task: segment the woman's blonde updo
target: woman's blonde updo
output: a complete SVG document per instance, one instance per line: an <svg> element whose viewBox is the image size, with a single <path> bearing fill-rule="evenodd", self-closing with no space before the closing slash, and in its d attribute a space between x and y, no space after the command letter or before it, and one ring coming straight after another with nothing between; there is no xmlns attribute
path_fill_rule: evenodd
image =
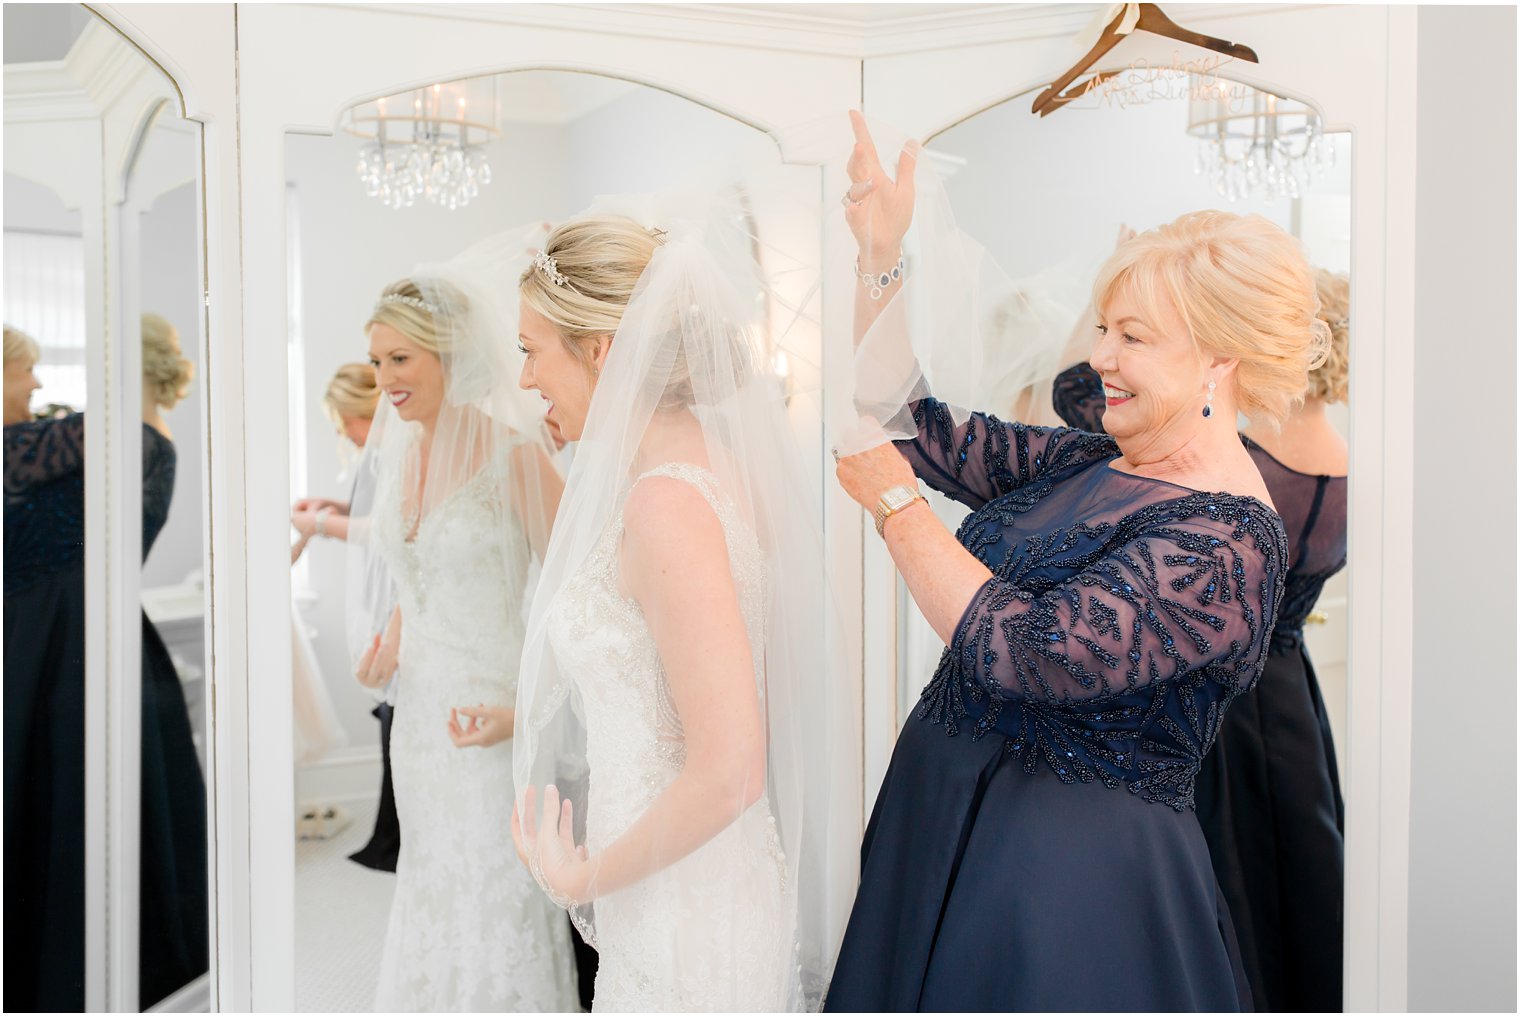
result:
<svg viewBox="0 0 1520 1016"><path fill-rule="evenodd" d="M1305 396L1309 371L1324 361L1329 345L1329 328L1319 318L1315 279L1297 241L1275 224L1258 215L1242 216L1219 211L1188 212L1172 223L1144 232L1120 245L1099 274L1094 287L1095 306L1101 311L1121 288L1133 297L1154 325L1164 299L1175 307L1202 355L1237 358L1236 386L1239 409L1250 418L1278 425Z"/></svg>
<svg viewBox="0 0 1520 1016"><path fill-rule="evenodd" d="M591 338L615 333L639 279L663 240L663 235L625 217L605 215L572 220L555 229L545 241L543 256L553 259L553 267L564 284L556 285L545 265L531 264L520 277L521 301L554 325L572 355L588 366L592 355Z"/></svg>
<svg viewBox="0 0 1520 1016"><path fill-rule="evenodd" d="M345 419L373 419L377 408L380 393L374 368L369 363L348 363L339 367L330 381L323 396L323 404L334 424L341 428Z"/></svg>
<svg viewBox="0 0 1520 1016"><path fill-rule="evenodd" d="M146 312L141 315L143 371L146 398L163 409L171 409L186 397L193 377L193 364L182 355L177 329L166 319L156 313Z"/></svg>
<svg viewBox="0 0 1520 1016"><path fill-rule="evenodd" d="M7 324L3 327L4 335L3 361L6 365L20 361L28 368L35 367L40 358L40 348L37 342L23 331Z"/></svg>
<svg viewBox="0 0 1520 1016"><path fill-rule="evenodd" d="M1329 326L1330 342L1324 362L1310 372L1306 397L1329 403L1346 402L1349 386L1349 340L1350 284L1349 278L1321 269L1315 269L1315 280L1320 304L1319 317Z"/></svg>

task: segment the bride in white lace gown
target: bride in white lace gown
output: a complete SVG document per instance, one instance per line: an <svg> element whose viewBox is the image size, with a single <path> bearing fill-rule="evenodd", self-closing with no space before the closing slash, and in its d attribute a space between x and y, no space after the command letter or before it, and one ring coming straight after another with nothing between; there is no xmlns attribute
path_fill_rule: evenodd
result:
<svg viewBox="0 0 1520 1016"><path fill-rule="evenodd" d="M704 227L672 223L668 233L605 214L569 222L550 235L543 256L523 275L520 339L526 358L521 383L549 402L548 421L579 444L532 610L523 662L515 759L521 821L514 828L525 863L600 951L594 1006L599 1011L782 1011L817 1006L839 938L829 915L850 898L855 830L831 853L826 842L833 749L847 759L852 741L831 704L819 520L785 416L785 401L758 343L755 267L744 244L716 244Z"/></svg>
<svg viewBox="0 0 1520 1016"><path fill-rule="evenodd" d="M456 274L446 282L421 270L387 289L369 322L370 352L387 401L376 424L375 500L364 521L355 560L370 573L351 576L360 589L388 584L395 606L359 661L360 681L382 689L395 673L397 710L391 752L396 804L403 836L375 1003L377 1011L572 1011L578 1008L568 924L514 858L509 836L513 794L510 746L459 749L451 738L451 711L464 706L514 703L523 632L524 594L535 542L545 539L545 497L552 499L554 479L542 449L521 432L494 418L488 356L476 358L485 330L480 303Z"/></svg>

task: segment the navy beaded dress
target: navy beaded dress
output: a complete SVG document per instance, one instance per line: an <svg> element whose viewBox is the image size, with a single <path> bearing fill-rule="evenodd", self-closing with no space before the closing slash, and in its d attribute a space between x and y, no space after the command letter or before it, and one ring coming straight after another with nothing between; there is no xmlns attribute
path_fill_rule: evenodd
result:
<svg viewBox="0 0 1520 1016"><path fill-rule="evenodd" d="M861 883L827 1001L829 1011L1250 1010L1228 915L1193 806L1195 778L1232 700L1258 680L1281 593L1286 541L1276 514L1255 498L1201 492L1115 470L1118 447L1106 435L1006 423L978 414L957 428L943 405L927 398L913 405L918 437L898 444L920 479L971 508L956 538L994 573L968 606L915 713L903 727L863 842Z"/></svg>
<svg viewBox="0 0 1520 1016"><path fill-rule="evenodd" d="M84 416L65 417L4 427L4 726L5 1010L10 1011L71 1011L84 1007L84 770L85 743ZM146 1009L208 970L205 789L182 690L167 649L145 615L142 621L142 698L140 925L140 1005ZM154 428L143 425L143 550L147 553L167 519L176 468L175 446Z"/></svg>
<svg viewBox="0 0 1520 1016"><path fill-rule="evenodd" d="M1197 811L1232 915L1256 1005L1264 1011L1338 1011L1342 1008L1343 850L1343 804L1327 712L1304 641L1304 625L1327 580L1345 566L1347 551L1347 477L1305 474L1282 465L1261 446L1243 437L1283 520L1289 542L1290 566L1263 676L1256 690L1233 706L1197 781ZM1100 376L1083 363L1064 371L1056 383L1054 402L1064 421L1090 431L1101 431L1104 406Z"/></svg>

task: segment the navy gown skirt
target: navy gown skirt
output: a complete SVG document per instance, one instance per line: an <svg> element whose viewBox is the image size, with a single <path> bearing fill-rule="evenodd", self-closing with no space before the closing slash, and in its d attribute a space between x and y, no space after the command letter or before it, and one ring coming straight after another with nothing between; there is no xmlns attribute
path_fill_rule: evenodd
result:
<svg viewBox="0 0 1520 1016"><path fill-rule="evenodd" d="M1228 913L1196 817L1093 782L1065 784L1045 765L1029 774L996 734L974 741L964 732L950 738L939 724L909 718L898 742L863 843L861 885L827 1000L827 1011L1252 1011Z"/></svg>

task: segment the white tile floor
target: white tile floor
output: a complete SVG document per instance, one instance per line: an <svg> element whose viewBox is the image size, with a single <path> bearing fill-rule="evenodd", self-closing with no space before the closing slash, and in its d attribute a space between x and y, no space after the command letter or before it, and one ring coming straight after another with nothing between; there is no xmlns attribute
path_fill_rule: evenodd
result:
<svg viewBox="0 0 1520 1016"><path fill-rule="evenodd" d="M332 840L296 842L295 881L296 894L295 1007L302 1012L371 1012L395 876L366 868L346 858L367 842L374 824L376 802L349 803L351 823Z"/></svg>

